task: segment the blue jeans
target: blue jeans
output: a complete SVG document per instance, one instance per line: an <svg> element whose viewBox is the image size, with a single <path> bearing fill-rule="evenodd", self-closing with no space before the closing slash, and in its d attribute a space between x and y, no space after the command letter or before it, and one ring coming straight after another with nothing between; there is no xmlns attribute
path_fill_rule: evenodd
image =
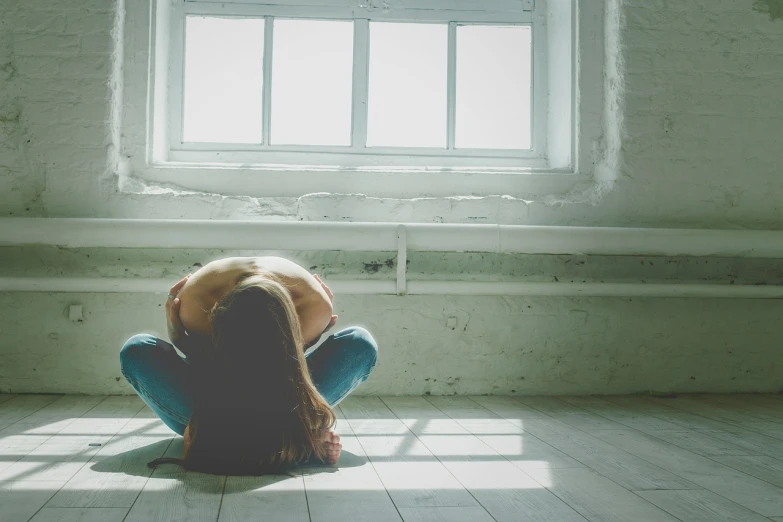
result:
<svg viewBox="0 0 783 522"><path fill-rule="evenodd" d="M145 403L175 432L182 435L193 411L193 387L198 385L194 380L194 365L178 355L172 345L165 341L148 334L139 334L130 338L121 349L120 360L122 373ZM349 327L330 336L317 347L306 355L306 362L316 388L332 408L365 380L376 365L378 349L374 339L365 329L358 327Z"/></svg>

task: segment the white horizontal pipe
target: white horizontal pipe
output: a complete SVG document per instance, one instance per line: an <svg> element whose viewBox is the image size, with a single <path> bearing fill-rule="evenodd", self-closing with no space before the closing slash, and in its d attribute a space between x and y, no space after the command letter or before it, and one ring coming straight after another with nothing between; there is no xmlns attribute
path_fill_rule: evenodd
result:
<svg viewBox="0 0 783 522"><path fill-rule="evenodd" d="M9 292L42 292L46 293L55 292L93 293L159 293L166 294L178 279L112 278L66 278L0 277L0 291ZM330 289L334 292L348 295L369 294L396 294L396 282L384 280L336 280L328 282Z"/></svg>
<svg viewBox="0 0 783 522"><path fill-rule="evenodd" d="M505 253L738 257L783 258L783 231L628 228L489 225L463 224L291 222L216 220L171 220L60 218L1 218L0 223L0 246L33 245L56 245L66 247L205 248L283 250L397 251L397 226L405 225L408 250L436 252L498 252Z"/></svg>
<svg viewBox="0 0 783 522"><path fill-rule="evenodd" d="M657 297L712 298L783 299L783 286L711 284L602 283L494 282L444 281L414 281L407 281L407 293L415 295L500 295L614 297ZM156 293L165 294L177 280L170 279L91 278L0 278L0 291L15 292L136 293ZM397 295L396 280L328 280L328 284L335 294L354 295Z"/></svg>
<svg viewBox="0 0 783 522"><path fill-rule="evenodd" d="M174 248L210 248L276 250L362 250L373 251L396 250L396 231L394 225L367 223L299 222L274 222L218 220L101 219L77 218L0 218L0 246L34 244L55 245L72 248L83 247Z"/></svg>
<svg viewBox="0 0 783 522"><path fill-rule="evenodd" d="M520 282L414 281L408 280L408 294L437 295L507 295L583 297L661 297L779 299L783 298L783 285L779 286L712 284L668 284L646 283L578 283Z"/></svg>

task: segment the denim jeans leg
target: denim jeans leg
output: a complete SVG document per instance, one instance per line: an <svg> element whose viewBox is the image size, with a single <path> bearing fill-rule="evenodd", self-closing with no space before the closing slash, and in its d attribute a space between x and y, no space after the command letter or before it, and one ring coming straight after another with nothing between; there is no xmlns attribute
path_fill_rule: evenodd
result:
<svg viewBox="0 0 783 522"><path fill-rule="evenodd" d="M191 384L192 366L180 357L171 344L148 334L141 334L131 337L120 351L121 372L142 399L164 423L177 433L182 435L192 413L193 397Z"/></svg>
<svg viewBox="0 0 783 522"><path fill-rule="evenodd" d="M306 354L306 359L311 376L316 388L329 404L334 407L352 391L367 379L377 362L378 346L367 330L359 327L349 327L334 334L312 351Z"/></svg>

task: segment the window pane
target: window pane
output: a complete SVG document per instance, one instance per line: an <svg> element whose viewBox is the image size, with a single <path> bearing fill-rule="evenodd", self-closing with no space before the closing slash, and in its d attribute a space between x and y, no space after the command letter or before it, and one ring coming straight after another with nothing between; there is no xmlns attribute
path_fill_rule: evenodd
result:
<svg viewBox="0 0 783 522"><path fill-rule="evenodd" d="M353 38L353 22L344 21L274 20L271 144L326 145L351 145Z"/></svg>
<svg viewBox="0 0 783 522"><path fill-rule="evenodd" d="M531 118L531 32L529 26L504 27L500 26L476 26L457 26L456 114L455 147L463 148L529 149L531 144L530 128Z"/></svg>
<svg viewBox="0 0 783 522"><path fill-rule="evenodd" d="M186 23L184 89L183 140L187 142L260 143L262 139L262 107L264 19L234 19L187 16Z"/></svg>
<svg viewBox="0 0 783 522"><path fill-rule="evenodd" d="M447 101L447 64L448 26L444 24L384 23L372 22L370 26L370 36L367 146L432 147L446 147Z"/></svg>

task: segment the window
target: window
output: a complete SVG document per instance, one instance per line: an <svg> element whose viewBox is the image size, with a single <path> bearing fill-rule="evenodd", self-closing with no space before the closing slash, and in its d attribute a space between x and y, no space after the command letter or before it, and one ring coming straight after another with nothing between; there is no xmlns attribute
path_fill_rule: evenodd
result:
<svg viewBox="0 0 783 522"><path fill-rule="evenodd" d="M602 3L577 4L576 0L232 0L225 2L198 0L144 0L126 3L123 66L121 176L217 194L259 197L295 197L318 192L344 193L401 198L459 195L509 195L527 199L549 194L566 194L579 183L589 182L604 153L603 120L614 110L606 101Z"/></svg>
<svg viewBox="0 0 783 522"><path fill-rule="evenodd" d="M196 0L168 1L168 55L167 110L157 112L155 129L165 129L166 140L157 139L153 156L160 161L212 164L330 165L337 166L550 167L548 143L549 110L546 25L536 9L542 12L547 0L318 0L235 0L231 3Z"/></svg>

